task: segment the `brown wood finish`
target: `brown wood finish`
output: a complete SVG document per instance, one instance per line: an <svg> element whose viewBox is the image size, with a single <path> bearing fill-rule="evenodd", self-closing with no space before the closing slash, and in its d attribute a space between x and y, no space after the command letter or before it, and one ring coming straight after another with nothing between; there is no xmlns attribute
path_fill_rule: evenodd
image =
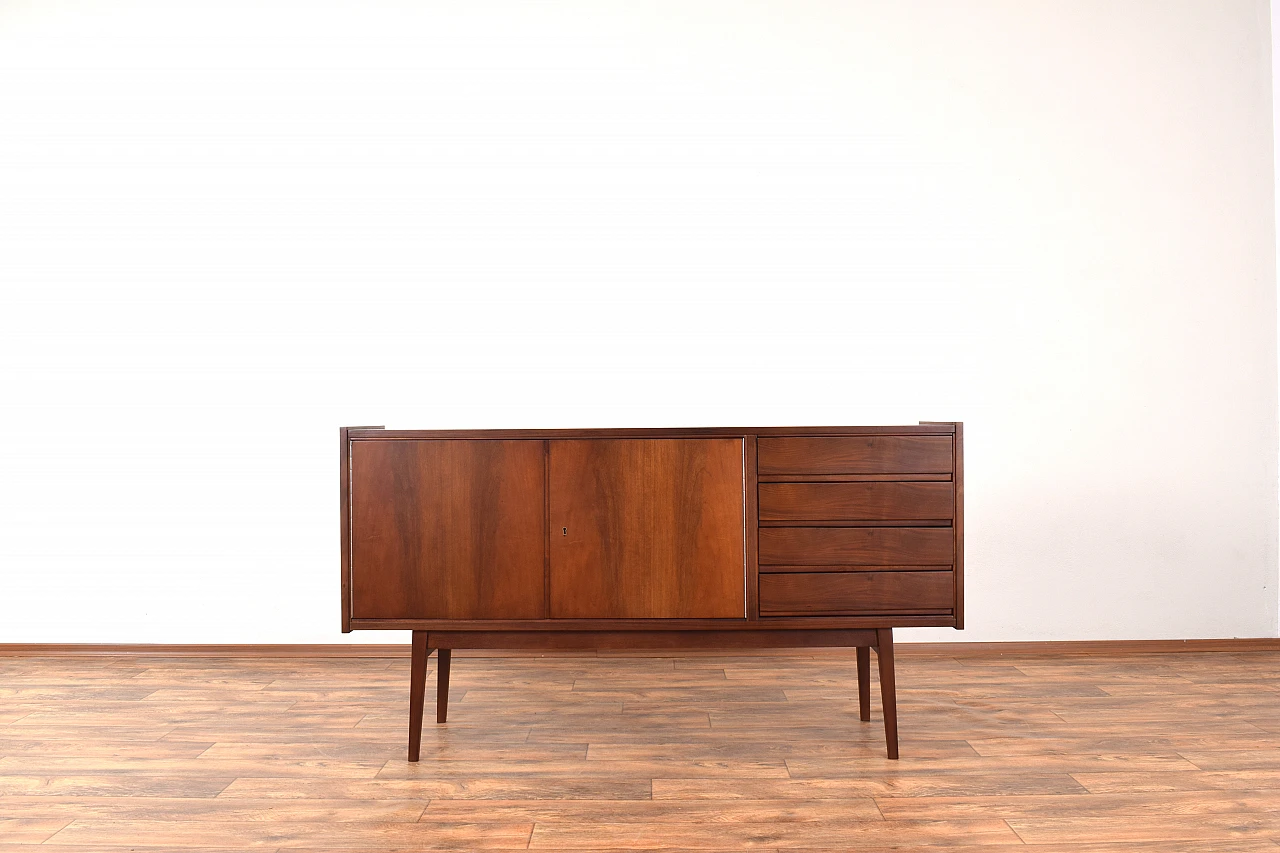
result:
<svg viewBox="0 0 1280 853"><path fill-rule="evenodd" d="M743 619L579 619L531 620L452 620L390 619L360 620L352 620L353 629L456 631L499 630L555 633L584 631L611 632L649 631L660 632L701 630L750 631L761 627L755 622ZM791 618L776 617L769 620L768 630L859 629L882 627L885 621L891 621L894 627L953 627L954 616L893 616L869 615L832 617L810 616ZM824 566L820 567L799 567L805 571L846 571L849 567ZM858 570L885 571L892 567L854 567ZM915 567L919 570L944 570L939 567ZM770 573L775 567L766 567Z"/></svg>
<svg viewBox="0 0 1280 853"><path fill-rule="evenodd" d="M856 652L859 710L859 720L864 721L870 721L871 717L870 690L870 649L866 646L857 646Z"/></svg>
<svg viewBox="0 0 1280 853"><path fill-rule="evenodd" d="M544 450L538 441L353 441L351 465L352 618L390 618L516 619L544 617Z"/></svg>
<svg viewBox="0 0 1280 853"><path fill-rule="evenodd" d="M549 632L527 631L429 631L430 641L436 647L467 649L555 649L559 650L610 649L650 650L659 649L721 649L803 648L872 646L876 640L875 629L813 630L783 630L757 623L748 630L730 631L707 630L663 631L644 630L622 631L567 631Z"/></svg>
<svg viewBox="0 0 1280 853"><path fill-rule="evenodd" d="M963 423L955 423L953 440L954 444L954 473L955 491L954 495L955 511L953 526L955 537L955 560L954 564L955 578L955 628L959 630L964 628L964 584L963 509L964 505L963 496Z"/></svg>
<svg viewBox="0 0 1280 853"><path fill-rule="evenodd" d="M427 661L431 651L428 645L428 636L426 631L413 631L411 637L410 700L408 746L408 761L415 762L419 760L423 712L424 708Z"/></svg>
<svg viewBox="0 0 1280 853"><path fill-rule="evenodd" d="M857 519L835 520L821 520L808 519L788 521L759 521L759 528L776 527L816 527L849 528L872 527L876 528L897 527L934 527L951 528L951 522L945 519L918 519L902 521L894 520L863 520Z"/></svg>
<svg viewBox="0 0 1280 853"><path fill-rule="evenodd" d="M745 618L745 566L743 441L738 439L597 439L551 441L550 488L551 550L551 617L557 618Z"/></svg>
<svg viewBox="0 0 1280 853"><path fill-rule="evenodd" d="M856 565L846 564L816 565L807 565L803 566L772 564L763 567L763 574L803 573L860 572L923 572L951 571L948 566L928 565L901 566L889 565Z"/></svg>
<svg viewBox="0 0 1280 853"><path fill-rule="evenodd" d="M744 439L744 490L746 506L746 517L744 523L746 558L745 588L747 620L756 621L759 617L758 590L759 563L758 544L758 525L752 521L759 518L757 467L757 440L755 435L746 435Z"/></svg>
<svg viewBox="0 0 1280 853"><path fill-rule="evenodd" d="M779 473L758 477L758 482L767 483L882 482L949 482L953 479L951 473L905 473L883 474L809 474Z"/></svg>
<svg viewBox="0 0 1280 853"><path fill-rule="evenodd" d="M349 515L350 511L349 452L348 428L340 428L340 499L339 504L340 532L341 605L341 629L343 633L351 632L351 599L350 580L351 576L350 555L350 539L351 529Z"/></svg>
<svg viewBox="0 0 1280 853"><path fill-rule="evenodd" d="M759 521L902 521L936 520L949 526L954 513L954 497L953 484L949 482L835 482L829 483L773 483L759 485Z"/></svg>
<svg viewBox="0 0 1280 853"><path fill-rule="evenodd" d="M1090 654L1062 654L1058 645L979 652L966 643L960 657L906 653L925 644L895 645L902 760L886 760L877 687L872 683L873 723L859 723L854 651L846 649L639 653L455 652L452 721L424 729L420 764L404 762L408 644L396 645L397 658L279 657L182 655L174 647L125 653L0 657L0 849L10 853L42 846L66 853L122 853L126 851L316 853L428 850L790 851L1122 853L1256 853L1280 851L1280 690L1280 640L1267 647L1212 640L1228 651L1152 652L1157 646L1089 645Z"/></svg>
<svg viewBox="0 0 1280 853"><path fill-rule="evenodd" d="M938 473L950 473L953 469L953 440L947 436L882 435L864 436L843 435L807 437L760 438L758 444L759 472L761 477L793 474L800 475Z"/></svg>
<svg viewBox="0 0 1280 853"><path fill-rule="evenodd" d="M950 610L954 596L952 571L904 571L900 572L809 573L761 574L760 579L760 599L761 615L836 615L873 612L893 614Z"/></svg>
<svg viewBox="0 0 1280 853"><path fill-rule="evenodd" d="M899 758L899 745L897 724L895 666L894 668L892 628L877 629L877 641L876 645L882 703L888 758L892 760Z"/></svg>
<svg viewBox="0 0 1280 853"><path fill-rule="evenodd" d="M763 528L759 530L760 563L764 572L768 565L905 565L920 566L933 565L950 567L953 562L954 534L950 528L830 528L812 527L790 528Z"/></svg>
<svg viewBox="0 0 1280 853"><path fill-rule="evenodd" d="M846 645L861 649L860 709L869 702L869 648L876 647L886 711L894 714L891 627L957 625L957 552L962 544L958 424L925 424L915 427L871 427L660 430L428 431L345 430L343 437L344 596L344 629L409 629L439 652L437 722L447 719L451 648L756 648ZM425 661L415 668L413 711L420 732ZM891 752L896 755L896 718L885 723Z"/></svg>
<svg viewBox="0 0 1280 853"><path fill-rule="evenodd" d="M436 722L440 724L447 722L447 713L449 694L449 684L451 657L451 649L447 647L440 647L437 653L438 661L437 702L437 709Z"/></svg>
<svg viewBox="0 0 1280 853"><path fill-rule="evenodd" d="M341 571L341 630L346 633L351 631L350 548L350 445L349 434L352 429L375 430L384 428L380 426L367 426L365 427L345 427L340 429L340 555Z"/></svg>
<svg viewBox="0 0 1280 853"><path fill-rule="evenodd" d="M543 615L551 615L551 555L550 486L550 441L542 441L543 459L543 483L544 487L543 508L544 570L543 583Z"/></svg>

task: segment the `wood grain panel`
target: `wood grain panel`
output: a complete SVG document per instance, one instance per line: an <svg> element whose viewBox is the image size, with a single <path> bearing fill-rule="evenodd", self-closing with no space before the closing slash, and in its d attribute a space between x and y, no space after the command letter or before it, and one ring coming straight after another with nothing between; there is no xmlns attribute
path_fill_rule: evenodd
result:
<svg viewBox="0 0 1280 853"><path fill-rule="evenodd" d="M743 442L739 439L595 440L550 441L551 573L551 615L555 618L745 618L745 536Z"/></svg>
<svg viewBox="0 0 1280 853"><path fill-rule="evenodd" d="M520 650L645 650L668 649L683 651L696 649L757 651L768 648L837 647L875 646L877 633L874 629L802 630L776 630L771 623L767 629L730 630L698 629L683 631L569 631L549 632L487 631L429 632L429 642L442 648Z"/></svg>
<svg viewBox="0 0 1280 853"><path fill-rule="evenodd" d="M542 441L352 441L350 482L353 616L357 618L523 619L544 617L544 466Z"/></svg>
<svg viewBox="0 0 1280 853"><path fill-rule="evenodd" d="M786 565L951 565L954 552L954 534L950 528L816 528L760 528L759 533L759 550L761 567L771 564Z"/></svg>
<svg viewBox="0 0 1280 853"><path fill-rule="evenodd" d="M963 424L956 421L954 440L955 466L954 476L956 485L955 502L956 510L953 526L955 537L956 605L955 613L957 629L964 629L964 507Z"/></svg>
<svg viewBox="0 0 1280 853"><path fill-rule="evenodd" d="M762 616L773 615L817 614L828 615L929 612L948 610L953 606L953 573L949 571L918 571L914 572L890 572L761 574L760 579L760 606Z"/></svg>
<svg viewBox="0 0 1280 853"><path fill-rule="evenodd" d="M737 618L600 618L495 620L478 627L474 620L414 619L352 619L353 630L398 630L457 631L492 630L542 632L549 636L567 631L629 632L634 631L738 630L752 628L753 621ZM771 621L769 627L774 630L859 629L889 627L954 627L954 617L950 615L941 616L851 617L799 617L788 620L778 619ZM803 569L812 571L883 570L897 570L887 567L810 566ZM925 565L921 570L938 570L946 567ZM762 567L762 571L775 572L777 567Z"/></svg>
<svg viewBox="0 0 1280 853"><path fill-rule="evenodd" d="M758 505L758 493L756 435L744 436L744 489L746 501L746 574L745 583L747 620L757 620L759 616L758 597L758 574L759 570L758 547L758 526L751 520L759 518Z"/></svg>
<svg viewBox="0 0 1280 853"><path fill-rule="evenodd" d="M793 565L773 564L762 567L761 572L773 574L787 573L838 572L933 571L948 569L945 565L877 565L855 564L805 565Z"/></svg>
<svg viewBox="0 0 1280 853"><path fill-rule="evenodd" d="M789 474L804 475L839 474L946 473L952 472L952 438L948 436L894 435L863 435L859 436L817 436L758 439L759 476L764 477Z"/></svg>
<svg viewBox="0 0 1280 853"><path fill-rule="evenodd" d="M758 485L760 521L847 520L871 520L875 521L932 519L949 520L954 516L954 496L952 482L858 482L854 483L775 483Z"/></svg>

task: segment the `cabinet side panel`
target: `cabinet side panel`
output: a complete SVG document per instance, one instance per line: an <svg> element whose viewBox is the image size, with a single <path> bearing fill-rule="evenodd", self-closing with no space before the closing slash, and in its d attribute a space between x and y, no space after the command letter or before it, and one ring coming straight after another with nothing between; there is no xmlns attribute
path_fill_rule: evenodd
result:
<svg viewBox="0 0 1280 853"><path fill-rule="evenodd" d="M954 494L955 574L955 597L954 610L957 629L964 629L964 500L963 439L963 424L956 421L954 439L954 480L955 490Z"/></svg>
<svg viewBox="0 0 1280 853"><path fill-rule="evenodd" d="M350 555L349 481L349 451L348 428L340 428L340 543L341 553L340 557L341 577L341 631L348 634L351 630Z"/></svg>
<svg viewBox="0 0 1280 853"><path fill-rule="evenodd" d="M352 616L365 619L535 619L544 617L544 463L542 442L521 440L351 441L350 492Z"/></svg>
<svg viewBox="0 0 1280 853"><path fill-rule="evenodd" d="M742 439L685 439L557 440L550 442L551 617L559 618L744 618L746 613L744 582L745 563L744 450Z"/></svg>

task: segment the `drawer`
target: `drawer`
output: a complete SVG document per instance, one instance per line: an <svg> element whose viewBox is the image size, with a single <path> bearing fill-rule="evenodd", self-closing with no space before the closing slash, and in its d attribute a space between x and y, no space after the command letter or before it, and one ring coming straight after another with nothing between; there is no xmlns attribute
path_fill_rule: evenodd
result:
<svg viewBox="0 0 1280 853"><path fill-rule="evenodd" d="M950 613L954 605L954 575L952 571L914 571L880 572L761 574L759 580L760 615L853 615Z"/></svg>
<svg viewBox="0 0 1280 853"><path fill-rule="evenodd" d="M949 436L862 435L858 436L822 436L758 439L758 474L762 478L784 475L811 475L923 473L941 474L953 472L953 439Z"/></svg>
<svg viewBox="0 0 1280 853"><path fill-rule="evenodd" d="M758 488L760 521L895 520L951 520L954 516L954 497L953 484L949 482L857 482L853 483L761 483Z"/></svg>
<svg viewBox="0 0 1280 853"><path fill-rule="evenodd" d="M880 527L846 528L813 527L760 528L758 532L758 552L760 565L816 566L843 565L921 566L952 564L954 557L954 530L950 528Z"/></svg>

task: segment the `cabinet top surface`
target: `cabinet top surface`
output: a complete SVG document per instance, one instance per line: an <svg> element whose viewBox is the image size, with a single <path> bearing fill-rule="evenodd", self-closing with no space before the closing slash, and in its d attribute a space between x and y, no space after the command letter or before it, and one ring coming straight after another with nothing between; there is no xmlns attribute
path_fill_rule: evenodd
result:
<svg viewBox="0 0 1280 853"><path fill-rule="evenodd" d="M751 435L760 437L846 435L953 435L956 431L956 422L895 426L696 427L676 428L589 428L567 429L487 429L417 430L389 429L378 427L345 427L348 439L371 440L414 439L541 439L545 438L702 437L738 437Z"/></svg>

